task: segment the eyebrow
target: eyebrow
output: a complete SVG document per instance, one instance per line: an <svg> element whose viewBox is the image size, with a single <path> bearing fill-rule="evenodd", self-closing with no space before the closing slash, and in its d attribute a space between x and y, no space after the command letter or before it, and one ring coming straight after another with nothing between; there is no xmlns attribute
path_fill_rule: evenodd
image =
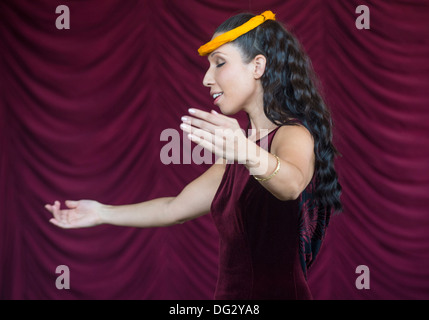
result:
<svg viewBox="0 0 429 320"><path fill-rule="evenodd" d="M213 57L214 55L219 53L222 54L222 52L216 51L212 53L211 52L210 57Z"/></svg>

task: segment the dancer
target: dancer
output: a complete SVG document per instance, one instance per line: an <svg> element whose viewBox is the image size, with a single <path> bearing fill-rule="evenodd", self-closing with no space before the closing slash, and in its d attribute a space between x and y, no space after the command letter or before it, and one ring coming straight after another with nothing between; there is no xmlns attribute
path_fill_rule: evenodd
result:
<svg viewBox="0 0 429 320"><path fill-rule="evenodd" d="M341 210L340 194L341 189L334 166L334 158L338 154L332 142L332 123L330 114L318 91L310 61L297 40L276 18L270 10L258 15L244 13L232 17L218 27L211 41L199 48L199 55L208 56L209 66L202 83L208 87L219 112L190 109L189 114L183 117L181 127L191 140L218 156L217 161L202 175L190 183L175 197L165 197L130 205L112 206L91 200L65 201L67 209L61 209L59 200L45 206L54 215L50 222L62 228L79 228L107 224L147 228L174 225L211 213L220 235L219 275L214 299L312 299L306 280L307 270L317 255L332 213ZM241 111L247 112L252 135L242 131L237 121L229 116Z"/></svg>

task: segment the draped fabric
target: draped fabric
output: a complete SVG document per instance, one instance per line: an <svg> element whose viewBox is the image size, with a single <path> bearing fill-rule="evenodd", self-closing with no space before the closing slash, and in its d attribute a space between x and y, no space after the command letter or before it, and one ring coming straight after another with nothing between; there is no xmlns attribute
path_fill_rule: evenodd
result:
<svg viewBox="0 0 429 320"><path fill-rule="evenodd" d="M212 299L217 278L218 236L209 214L181 225L163 228L141 229L104 225L89 229L64 230L51 225L44 204L69 199L91 199L114 205L133 203L178 194L183 187L206 170L211 164L194 162L196 146L183 137L179 129L180 119L191 105L208 111L214 108L208 89L201 86L208 60L197 55L197 49L209 40L218 25L233 14L244 11L259 13L269 9L295 33L308 53L319 76L335 124L334 141L342 156L335 161L343 191L344 212L331 218L323 245L308 273L309 286L315 299L429 299L429 2L417 0L410 1L274 0L232 1L150 0L66 0L2 0L0 7L0 299ZM355 23L360 14L355 10L362 3L370 9L370 29L358 29ZM70 29L58 29L56 8L66 4L70 11ZM57 289L58 266L68 266L70 289ZM368 289L359 289L358 282L363 281L358 266L367 266ZM174 163L166 164L161 154L168 143ZM240 121L248 118L236 115Z"/></svg>

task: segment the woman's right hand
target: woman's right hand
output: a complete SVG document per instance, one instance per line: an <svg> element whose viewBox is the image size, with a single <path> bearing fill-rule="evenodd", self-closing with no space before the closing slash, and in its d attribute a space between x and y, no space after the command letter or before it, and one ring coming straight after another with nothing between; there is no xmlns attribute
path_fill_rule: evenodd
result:
<svg viewBox="0 0 429 320"><path fill-rule="evenodd" d="M82 200L76 201L66 200L64 204L68 207L65 209L60 209L61 205L59 201L55 201L53 205L49 204L45 204L45 208L53 214L53 218L48 220L53 224L59 227L67 229L70 228L80 228L91 227L96 226L102 223L100 216L103 205L97 201L91 200Z"/></svg>

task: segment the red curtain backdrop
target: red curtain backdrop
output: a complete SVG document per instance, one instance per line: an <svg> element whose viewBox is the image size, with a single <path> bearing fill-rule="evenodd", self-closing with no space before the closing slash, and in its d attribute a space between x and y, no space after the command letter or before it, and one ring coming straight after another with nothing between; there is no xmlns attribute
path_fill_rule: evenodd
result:
<svg viewBox="0 0 429 320"><path fill-rule="evenodd" d="M179 129L180 119L190 106L209 110L214 108L208 89L201 85L208 64L206 58L197 56L197 48L210 39L215 27L230 16L243 11L258 13L270 9L298 36L312 60L320 79L335 122L335 142L343 156L336 161L343 190L344 213L332 218L325 243L315 264L309 272L309 283L315 299L429 299L429 3L425 1L260 0L248 1L208 0L204 1L70 0L2 0L0 4L0 131L0 299L212 299L216 281L218 240L210 215L177 226L148 229L126 228L105 225L87 229L63 230L48 223L50 215L44 208L44 203L68 199L93 199L110 204L128 204L165 196L176 196L183 187L207 169L209 164L183 164L183 157L189 157L189 145L181 155L181 164L164 165L160 158L161 149L169 142L160 139L163 130L174 129L180 136L179 147L185 144ZM370 30L360 30L355 27L356 7L363 4L370 8ZM70 10L70 29L57 30L56 7L66 4ZM56 271L61 264L70 269L70 289L56 289ZM366 265L370 272L370 289L358 289L356 267Z"/></svg>

